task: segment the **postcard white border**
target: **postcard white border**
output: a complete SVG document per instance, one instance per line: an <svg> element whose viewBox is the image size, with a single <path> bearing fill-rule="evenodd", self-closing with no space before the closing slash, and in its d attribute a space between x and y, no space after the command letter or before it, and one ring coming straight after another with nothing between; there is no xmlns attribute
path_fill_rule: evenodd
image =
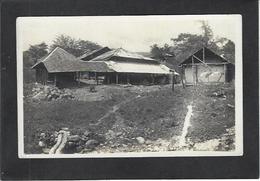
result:
<svg viewBox="0 0 260 181"><path fill-rule="evenodd" d="M22 36L20 35L21 29L21 23L24 18L79 18L83 16L59 17L55 16L51 17L18 17L16 21L17 49L17 94L18 116L18 157L23 159L40 158L104 158L145 157L195 157L224 156L243 156L243 75L242 52L242 16L238 14L220 15L203 15L164 15L152 16L148 15L142 16L100 16L100 18L111 18L115 17L130 18L137 18L158 17L163 19L168 18L174 18L178 17L180 19L199 19L197 18L205 19L205 17L212 19L216 18L220 18L233 16L237 21L236 25L235 32L238 36L235 46L235 109L235 125L236 147L235 151L182 151L160 152L152 152L118 153L110 153L104 154L100 153L96 154L88 153L90 154L56 154L52 155L46 154L24 154L24 126L23 121L24 117L23 98L23 63ZM94 18L90 16L89 18Z"/></svg>

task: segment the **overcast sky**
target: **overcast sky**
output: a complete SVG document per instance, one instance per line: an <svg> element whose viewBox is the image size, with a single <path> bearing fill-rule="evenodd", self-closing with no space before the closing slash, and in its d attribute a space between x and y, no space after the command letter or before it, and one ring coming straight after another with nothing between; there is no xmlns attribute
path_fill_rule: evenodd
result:
<svg viewBox="0 0 260 181"><path fill-rule="evenodd" d="M103 46L107 46L113 48L117 48L121 47L130 51L141 52L145 52L150 51L150 46L155 43L161 45L165 43L172 44L171 38L176 38L181 33L202 34L200 27L201 25L200 20L204 20L208 22L214 33L214 38L223 37L230 39L236 43L239 34L235 33L241 22L241 17L238 15L232 15L210 16L204 15L202 16L115 16L71 17L31 17L19 18L17 21L17 27L18 45L22 46L21 50L27 50L31 44L32 45L44 42L50 45L57 35L65 34L77 39L89 40L97 43Z"/></svg>

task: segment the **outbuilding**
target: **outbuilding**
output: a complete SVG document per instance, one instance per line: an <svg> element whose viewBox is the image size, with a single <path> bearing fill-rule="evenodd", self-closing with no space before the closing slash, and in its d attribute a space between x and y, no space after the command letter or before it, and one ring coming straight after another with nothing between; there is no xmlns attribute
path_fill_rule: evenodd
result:
<svg viewBox="0 0 260 181"><path fill-rule="evenodd" d="M221 56L217 54L208 48L207 47L203 47L191 55L189 57L179 64L181 71L182 77L186 85L195 85L199 83L210 84L219 83L223 83L232 81L234 78L234 70L235 72L234 64L231 63L227 60Z"/></svg>

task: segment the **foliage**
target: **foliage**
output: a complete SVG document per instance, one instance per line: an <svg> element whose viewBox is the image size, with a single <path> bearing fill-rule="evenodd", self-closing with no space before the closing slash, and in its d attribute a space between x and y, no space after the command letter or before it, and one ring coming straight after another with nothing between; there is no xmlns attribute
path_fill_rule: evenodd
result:
<svg viewBox="0 0 260 181"><path fill-rule="evenodd" d="M151 52L152 56L156 59L160 59L163 58L162 49L163 48L160 48L157 44L153 44L151 47Z"/></svg>
<svg viewBox="0 0 260 181"><path fill-rule="evenodd" d="M50 50L52 50L56 48L57 47L63 48L65 50L77 57L87 52L88 52L101 48L101 46L93 42L85 40L78 39L78 40L67 35L62 35L64 34L57 36L55 40L54 40L52 45L50 46Z"/></svg>
<svg viewBox="0 0 260 181"><path fill-rule="evenodd" d="M23 63L24 81L26 83L35 82L35 70L32 70L31 68L38 60L46 55L47 55L48 51L47 52L48 47L46 43L44 42L42 42L42 43L34 45L30 45L29 49L23 52Z"/></svg>
<svg viewBox="0 0 260 181"><path fill-rule="evenodd" d="M233 42L230 40L228 40L228 41L223 47L221 50L225 58L231 62L231 63L235 63L235 46L234 42Z"/></svg>
<svg viewBox="0 0 260 181"><path fill-rule="evenodd" d="M157 55L157 57L155 56L153 57L159 58L170 50L171 50L171 54L175 54L175 58L171 61L175 61L173 62L169 62L175 65L177 65L184 60L193 53L203 47L206 47L212 50L217 53L217 54L222 55L228 60L234 63L235 46L234 42L231 41L226 38L220 38L214 39L213 36L213 32L211 28L207 22L205 21L200 21L201 25L201 34L195 34L183 33L179 34L176 38L172 38L173 45L171 46L165 44L164 47L160 47L156 44L151 46L151 52L153 55Z"/></svg>
<svg viewBox="0 0 260 181"><path fill-rule="evenodd" d="M44 56L48 53L48 45L44 42L42 42L42 43L34 45L30 45L29 49L25 52L24 58L26 58L31 59L28 61L33 61L33 63L36 63L37 61L38 60Z"/></svg>
<svg viewBox="0 0 260 181"><path fill-rule="evenodd" d="M167 44L163 44L165 45L163 47L159 47L157 44L153 44L151 47L151 52L152 56L156 59L158 59L162 61L163 60L165 60L165 55L169 54L170 55L175 56L174 54L173 47Z"/></svg>

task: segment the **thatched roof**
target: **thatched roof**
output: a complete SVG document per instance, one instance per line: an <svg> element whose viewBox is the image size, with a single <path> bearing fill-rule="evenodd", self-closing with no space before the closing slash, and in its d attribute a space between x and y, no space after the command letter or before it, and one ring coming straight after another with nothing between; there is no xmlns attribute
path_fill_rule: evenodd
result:
<svg viewBox="0 0 260 181"><path fill-rule="evenodd" d="M84 71L103 72L110 72L114 71L112 70L103 62L86 62L79 60L74 56L63 49L58 47L51 52L43 59L34 65L32 68L36 68L40 65L42 64L46 67L47 71L51 73L58 72L73 72Z"/></svg>
<svg viewBox="0 0 260 181"><path fill-rule="evenodd" d="M116 61L110 60L110 57L113 57L114 55L119 56L129 57L129 56L141 59L142 58L146 58L142 56L133 54L129 54L123 50L116 50L110 51L101 55L99 59L89 61L85 61L77 59L77 58L61 48L57 47L44 58L43 58L31 68L36 68L41 65L44 65L49 73L66 72L107 72L130 73L141 73L164 74L169 74L170 70L167 66L157 63L150 64L141 62L123 61ZM107 59L109 61L103 61ZM146 59L149 60L151 59Z"/></svg>
<svg viewBox="0 0 260 181"><path fill-rule="evenodd" d="M105 53L91 60L92 61L102 61L115 60L117 58L122 58L130 60L140 61L153 62L158 62L155 59L148 57L143 56L139 54L127 51L122 48L117 48L119 49L112 50Z"/></svg>
<svg viewBox="0 0 260 181"><path fill-rule="evenodd" d="M81 67L77 70L81 71L96 72L116 72L108 66L105 62L99 61L94 62L84 61L80 61L81 64L80 65Z"/></svg>
<svg viewBox="0 0 260 181"><path fill-rule="evenodd" d="M204 47L200 49L191 55L186 59L179 64L180 65L187 64L191 64L192 62L192 57L194 54L197 58L193 58L194 63L200 63L202 62L197 59L198 58L201 60L203 60L203 50L205 54L205 59L204 63L229 63L226 59L219 55L214 52L208 48Z"/></svg>

